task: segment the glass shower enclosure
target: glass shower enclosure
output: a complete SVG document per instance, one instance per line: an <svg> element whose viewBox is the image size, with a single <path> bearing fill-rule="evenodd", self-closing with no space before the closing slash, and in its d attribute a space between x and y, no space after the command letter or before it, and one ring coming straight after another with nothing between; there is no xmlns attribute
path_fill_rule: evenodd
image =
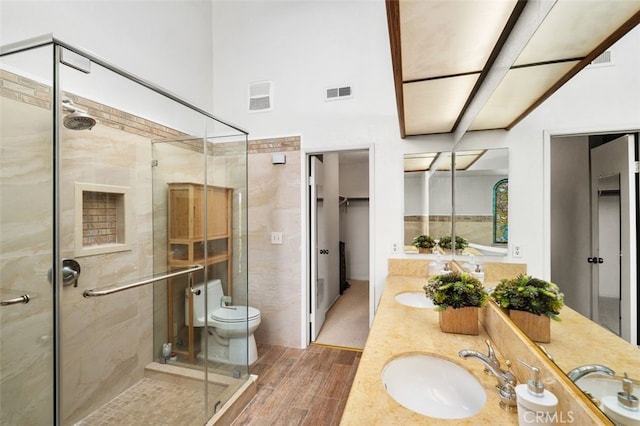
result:
<svg viewBox="0 0 640 426"><path fill-rule="evenodd" d="M212 304L206 283L220 281L226 302L247 307L247 132L220 120L180 98L113 65L91 53L48 35L0 48L0 424L167 424L200 425L231 417L242 408L234 404L256 390L245 357L225 359L225 354L212 354L209 349L206 314L200 324L194 317L199 299Z"/></svg>

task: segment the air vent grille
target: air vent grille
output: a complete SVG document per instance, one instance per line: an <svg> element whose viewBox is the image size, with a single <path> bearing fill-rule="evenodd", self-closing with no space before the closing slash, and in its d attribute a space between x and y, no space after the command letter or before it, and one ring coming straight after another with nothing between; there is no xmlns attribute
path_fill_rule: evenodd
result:
<svg viewBox="0 0 640 426"><path fill-rule="evenodd" d="M611 56L611 51L607 50L594 59L590 64L591 65L605 65L610 64L612 63Z"/></svg>
<svg viewBox="0 0 640 426"><path fill-rule="evenodd" d="M348 98L352 98L352 87L346 84L345 86L329 88L326 89L326 100L335 100Z"/></svg>
<svg viewBox="0 0 640 426"><path fill-rule="evenodd" d="M250 112L268 111L273 109L273 83L269 81L262 81L262 82L249 83L249 96L248 103Z"/></svg>

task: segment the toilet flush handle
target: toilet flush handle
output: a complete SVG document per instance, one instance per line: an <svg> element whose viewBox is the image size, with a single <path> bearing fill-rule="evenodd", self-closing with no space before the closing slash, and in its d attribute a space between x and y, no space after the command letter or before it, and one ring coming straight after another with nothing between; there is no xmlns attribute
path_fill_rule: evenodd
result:
<svg viewBox="0 0 640 426"><path fill-rule="evenodd" d="M193 273L189 273L188 276L188 285L190 293L194 294L194 295L198 296L201 294L201 290L197 289L196 291L193 287ZM196 264L196 265L193 266L201 266Z"/></svg>

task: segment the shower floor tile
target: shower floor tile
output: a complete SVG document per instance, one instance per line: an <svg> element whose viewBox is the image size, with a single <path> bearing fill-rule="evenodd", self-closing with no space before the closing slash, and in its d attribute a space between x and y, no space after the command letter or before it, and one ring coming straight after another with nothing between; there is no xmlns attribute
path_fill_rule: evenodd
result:
<svg viewBox="0 0 640 426"><path fill-rule="evenodd" d="M115 425L141 426L156 425L202 425L206 421L203 417L204 404L202 390L152 379L144 378L111 401L75 425L80 426ZM209 407L212 411L214 401L210 401Z"/></svg>

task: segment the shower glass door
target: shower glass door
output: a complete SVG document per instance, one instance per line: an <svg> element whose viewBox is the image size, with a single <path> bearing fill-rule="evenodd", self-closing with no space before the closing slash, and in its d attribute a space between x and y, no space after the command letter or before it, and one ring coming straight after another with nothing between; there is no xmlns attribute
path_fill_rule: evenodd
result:
<svg viewBox="0 0 640 426"><path fill-rule="evenodd" d="M47 36L0 48L0 313L0 425L168 424L203 425L216 414L224 419L226 404L248 381L248 364L219 365L206 358L183 363L170 345L177 343L169 329L170 300L167 289L173 279L191 285L209 274L221 275L235 305L247 304L246 239L246 133L222 123L205 112L95 56ZM214 262L175 267L168 262L167 182L191 182L225 188L229 219L223 240L205 244L204 249L216 254ZM202 213L203 218L219 214L220 206ZM160 156L154 141L167 148ZM184 288L176 301L184 306Z"/></svg>
<svg viewBox="0 0 640 426"><path fill-rule="evenodd" d="M235 305L246 303L246 255L237 263L232 247L241 254L246 233L225 224L224 239L210 240L206 238L173 241L168 234L174 214L169 207L171 185L175 183L223 188L230 203L208 209L194 205L181 220L201 230L213 222L217 213L228 208L234 225L246 208L231 211L231 203L246 186L246 136L180 101L141 84L95 58L86 61L61 47L58 73L60 85L60 245L61 259L76 260L82 269L77 283L63 288L61 298L61 411L64 424L108 422L123 424L161 424L202 425L224 406L248 378L248 365L218 366L205 357L207 332L185 337L185 296L193 286L209 278L221 278ZM191 352L185 350L185 342L191 342Z"/></svg>
<svg viewBox="0 0 640 426"><path fill-rule="evenodd" d="M51 424L54 417L55 396L54 341L54 288L51 283L54 252L53 229L53 115L52 46L47 46L0 57L0 175L0 425L38 425Z"/></svg>

